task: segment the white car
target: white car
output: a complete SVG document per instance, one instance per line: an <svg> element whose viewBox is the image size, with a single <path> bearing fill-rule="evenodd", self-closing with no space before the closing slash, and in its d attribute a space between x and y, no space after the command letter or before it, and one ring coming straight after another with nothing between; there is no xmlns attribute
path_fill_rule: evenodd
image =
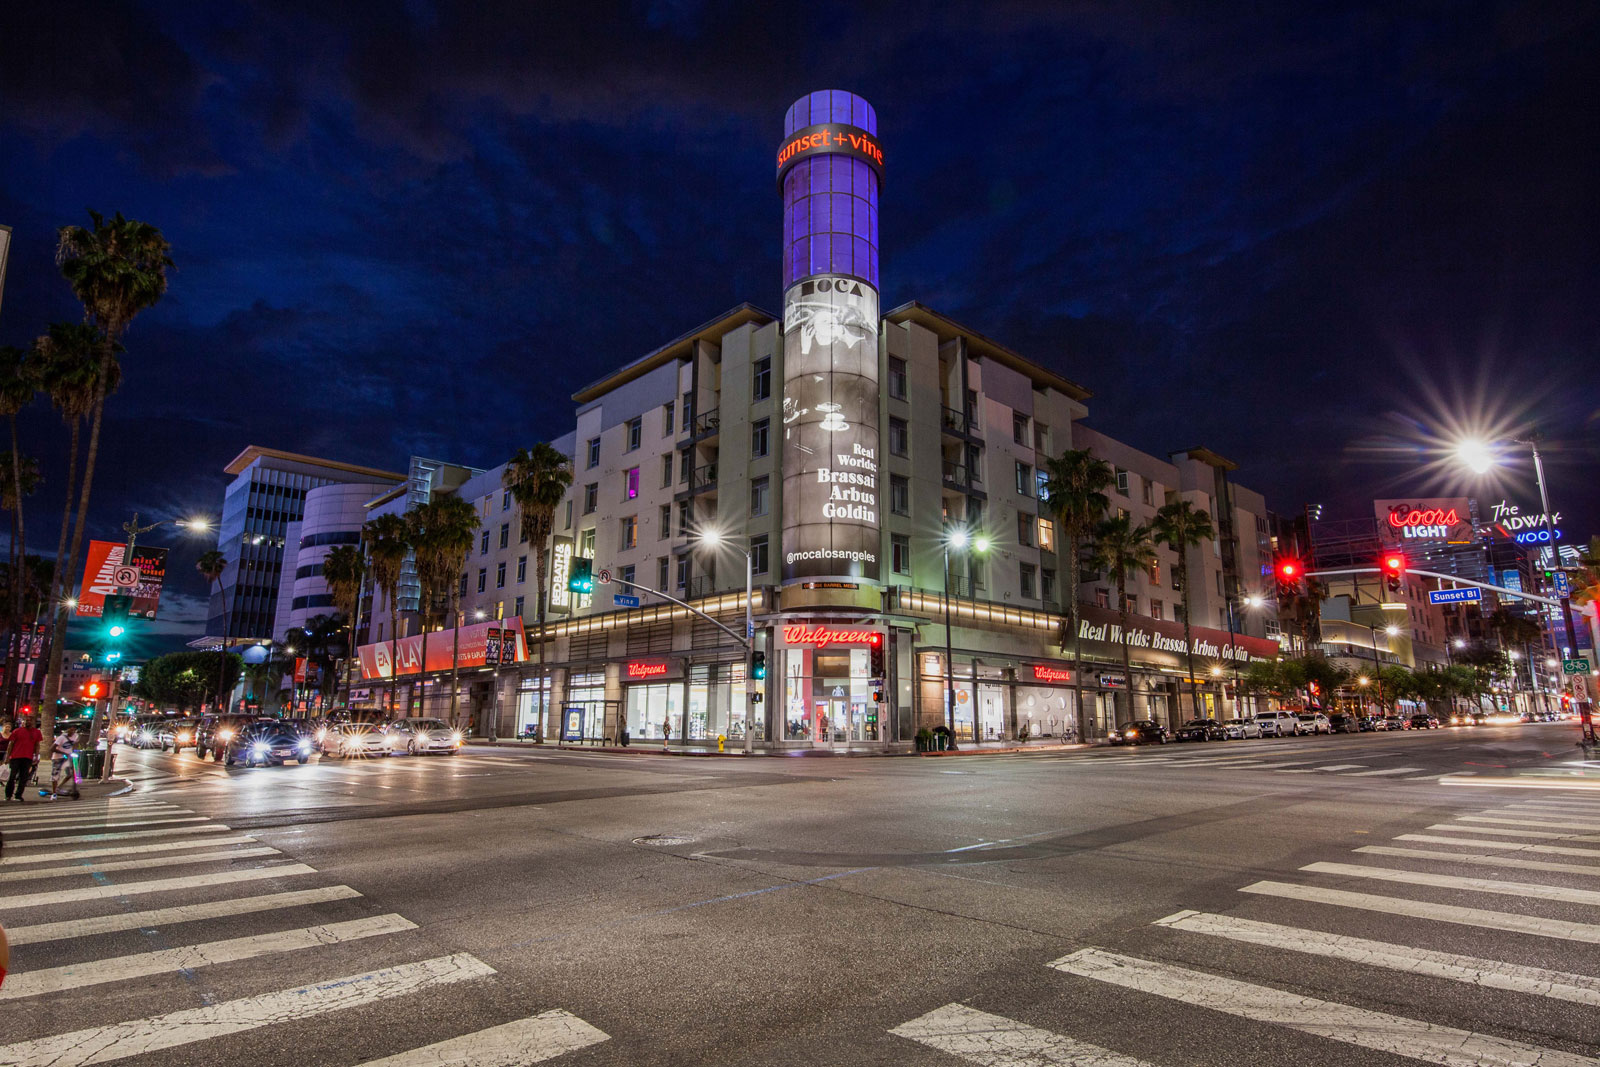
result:
<svg viewBox="0 0 1600 1067"><path fill-rule="evenodd" d="M452 755L456 754L464 742L463 735L441 720L429 718L409 718L393 721L385 727L385 732L392 740L394 749L397 753L403 751L413 755L437 752Z"/></svg>
<svg viewBox="0 0 1600 1067"><path fill-rule="evenodd" d="M1322 733L1331 734L1331 722L1325 714L1319 713L1303 713L1298 716L1301 732L1315 734Z"/></svg>
<svg viewBox="0 0 1600 1067"><path fill-rule="evenodd" d="M1254 719L1244 718L1236 718L1223 721L1222 725L1228 739L1240 739L1259 738L1263 737L1261 725Z"/></svg>
<svg viewBox="0 0 1600 1067"><path fill-rule="evenodd" d="M317 731L318 748L324 756L349 758L360 757L380 757L394 754L396 739L375 725L358 723L336 723Z"/></svg>
<svg viewBox="0 0 1600 1067"><path fill-rule="evenodd" d="M1255 719L1264 737L1274 737L1297 736L1303 732L1300 720L1295 713L1282 709L1257 713Z"/></svg>

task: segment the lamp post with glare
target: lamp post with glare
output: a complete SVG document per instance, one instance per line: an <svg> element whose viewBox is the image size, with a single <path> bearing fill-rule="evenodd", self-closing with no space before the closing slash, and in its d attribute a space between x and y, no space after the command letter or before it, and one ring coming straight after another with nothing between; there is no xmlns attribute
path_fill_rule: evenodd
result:
<svg viewBox="0 0 1600 1067"><path fill-rule="evenodd" d="M712 549L726 543L743 554L746 560L745 635L746 654L745 691L744 751L746 755L753 753L753 745L755 705L753 701L755 686L753 603L753 551L748 541L743 545L733 544L729 538L717 531L708 529L700 534L701 543Z"/></svg>
<svg viewBox="0 0 1600 1067"><path fill-rule="evenodd" d="M945 672L947 707L946 722L953 746L955 738L955 697L953 667L953 653L950 602L949 568L951 548L964 552L969 550L981 554L987 552L991 541L981 533L975 537L965 528L955 527L947 530L943 541L944 577L944 624L946 643L944 668ZM976 704L974 693L974 744L977 739ZM970 563L970 553L966 556Z"/></svg>

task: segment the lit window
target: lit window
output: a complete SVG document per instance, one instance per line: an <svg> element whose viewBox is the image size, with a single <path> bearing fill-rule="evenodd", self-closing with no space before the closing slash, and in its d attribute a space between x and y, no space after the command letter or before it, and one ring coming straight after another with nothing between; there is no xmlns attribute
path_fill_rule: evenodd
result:
<svg viewBox="0 0 1600 1067"><path fill-rule="evenodd" d="M752 383L752 401L758 401L768 399L771 394L771 357L764 357L754 364Z"/></svg>
<svg viewBox="0 0 1600 1067"><path fill-rule="evenodd" d="M625 500L631 500L637 498L640 490L639 467L633 467L625 471L624 482Z"/></svg>
<svg viewBox="0 0 1600 1067"><path fill-rule="evenodd" d="M636 547L637 539L637 516L631 515L620 519L620 549L625 550Z"/></svg>
<svg viewBox="0 0 1600 1067"><path fill-rule="evenodd" d="M599 465L600 459L600 446L601 440L598 436L589 440L587 447L587 469L591 469Z"/></svg>
<svg viewBox="0 0 1600 1067"><path fill-rule="evenodd" d="M585 486L584 495L584 502L583 513L587 515L597 511L598 495L598 483L590 483Z"/></svg>

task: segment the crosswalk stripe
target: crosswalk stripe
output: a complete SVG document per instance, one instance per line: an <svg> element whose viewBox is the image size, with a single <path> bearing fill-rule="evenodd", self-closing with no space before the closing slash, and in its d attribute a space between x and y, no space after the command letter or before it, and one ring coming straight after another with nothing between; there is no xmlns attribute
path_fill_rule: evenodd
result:
<svg viewBox="0 0 1600 1067"><path fill-rule="evenodd" d="M152 842L127 846L110 846L95 848L0 857L0 867L55 861L76 860L119 855L138 855L149 853L204 848L231 844L252 843L258 839L242 834L231 837L209 838L196 841Z"/></svg>
<svg viewBox="0 0 1600 1067"><path fill-rule="evenodd" d="M336 979L324 983L63 1034L0 1047L0 1062L10 1067L84 1067L251 1030L263 1026L312 1017L423 991L440 985L484 977L496 972L469 954L455 954Z"/></svg>
<svg viewBox="0 0 1600 1067"><path fill-rule="evenodd" d="M1577 864L1521 859L1512 857L1455 853L1433 850L1414 849L1389 846L1363 846L1352 851L1360 853L1429 859L1439 859L1462 863L1517 869L1569 873L1587 876L1600 876L1600 866L1589 866Z"/></svg>
<svg viewBox="0 0 1600 1067"><path fill-rule="evenodd" d="M1442 952L1228 916L1191 911L1183 911L1156 921L1154 925L1251 944L1344 960L1358 964L1447 979L1572 1002L1600 1006L1600 978L1512 964L1494 960Z"/></svg>
<svg viewBox="0 0 1600 1067"><path fill-rule="evenodd" d="M1600 804L1584 800L1551 797L1517 802L1513 805L1517 810L1528 810L1543 809L1582 812L1600 814Z"/></svg>
<svg viewBox="0 0 1600 1067"><path fill-rule="evenodd" d="M7 929L7 936L12 946L73 939L126 930L152 928L289 908L359 897L360 893L348 886L340 885L315 889L209 901L204 903L62 921Z"/></svg>
<svg viewBox="0 0 1600 1067"><path fill-rule="evenodd" d="M1261 881L1241 888L1240 892L1382 913L1447 922L1455 924L1600 945L1600 925L1435 903L1426 901L1271 881Z"/></svg>
<svg viewBox="0 0 1600 1067"><path fill-rule="evenodd" d="M69 890L59 890L8 897L0 901L0 911L8 911L59 903L112 898L158 892L195 888L271 878L296 876L316 873L314 868L300 862L238 871L230 871L176 878L98 886Z"/></svg>
<svg viewBox="0 0 1600 1067"><path fill-rule="evenodd" d="M1565 833L1550 831L1533 831L1482 825L1463 826L1452 824L1432 824L1425 828L1431 831L1448 831L1465 833L1488 834L1549 840L1566 840L1588 842L1600 841L1600 835L1586 835Z"/></svg>
<svg viewBox="0 0 1600 1067"><path fill-rule="evenodd" d="M1458 838L1424 834L1401 834L1395 840L1440 844L1446 844L1520 851L1538 854L1561 855L1600 859L1600 849L1532 844L1526 844L1514 841L1502 841L1474 838Z"/></svg>
<svg viewBox="0 0 1600 1067"><path fill-rule="evenodd" d="M142 839L187 834L229 832L231 828L218 822L205 824L153 830L123 831L75 835L7 842L8 851L13 848L119 840Z"/></svg>
<svg viewBox="0 0 1600 1067"><path fill-rule="evenodd" d="M222 861L279 854L279 850L265 846L250 848L179 855L172 855L105 863L83 863L60 867L33 869L0 873L0 883L73 876L96 875L104 872L147 869Z"/></svg>
<svg viewBox="0 0 1600 1067"><path fill-rule="evenodd" d="M93 821L86 823L71 822L58 824L43 824L20 829L6 829L8 834L52 832L64 832L78 830L95 830L103 828L118 828L138 826L170 826L176 824L206 822L206 818L202 816L173 816L142 818L118 819L107 821Z"/></svg>
<svg viewBox="0 0 1600 1067"><path fill-rule="evenodd" d="M1506 817L1483 815L1465 815L1458 817L1458 821L1527 827L1539 827L1551 829L1572 829L1585 830L1600 829L1600 823L1585 821L1552 820L1547 818L1515 817Z"/></svg>
<svg viewBox="0 0 1600 1067"><path fill-rule="evenodd" d="M116 817L148 817L186 815L195 815L193 811L170 804L146 804L129 807L108 807L86 808L62 802L54 805L41 805L21 814L13 810L9 815L0 815L0 828L6 829L44 822L77 821L86 821Z"/></svg>
<svg viewBox="0 0 1600 1067"><path fill-rule="evenodd" d="M1510 1067L1537 1063L1541 1067L1594 1067L1594 1061L1589 1057L1347 1005L1153 961L1092 949L1080 950L1049 965L1059 971L1226 1014L1288 1028L1354 1046L1453 1067Z"/></svg>
<svg viewBox="0 0 1600 1067"><path fill-rule="evenodd" d="M608 1040L610 1036L567 1011L556 1009L530 1017L363 1064L358 1067L522 1067Z"/></svg>
<svg viewBox="0 0 1600 1067"><path fill-rule="evenodd" d="M889 1033L986 1067L1044 1067L1048 1065L1095 1067L1149 1067L1147 1063L1095 1045L953 1002L892 1029Z"/></svg>
<svg viewBox="0 0 1600 1067"><path fill-rule="evenodd" d="M1368 765L1362 764L1334 764L1336 765L1320 766L1311 769L1322 772L1332 772L1361 769Z"/></svg>
<svg viewBox="0 0 1600 1067"><path fill-rule="evenodd" d="M317 947L416 929L416 924L394 913L361 919L110 958L10 975L5 985L0 987L0 1000L30 997L84 986L114 982Z"/></svg>
<svg viewBox="0 0 1600 1067"><path fill-rule="evenodd" d="M1600 905L1600 891L1586 890L1531 883L1502 881L1333 862L1319 862L1302 866L1301 871L1450 889L1544 899L1569 903Z"/></svg>
<svg viewBox="0 0 1600 1067"><path fill-rule="evenodd" d="M1364 771L1350 776L1354 777L1369 776L1397 776L1423 770L1423 768L1412 766Z"/></svg>
<svg viewBox="0 0 1600 1067"><path fill-rule="evenodd" d="M1477 814L1516 818L1526 818L1530 816L1537 819L1588 820L1579 824L1586 828L1600 829L1600 814L1585 811L1581 812L1564 809L1539 810L1517 807L1502 808L1486 810Z"/></svg>

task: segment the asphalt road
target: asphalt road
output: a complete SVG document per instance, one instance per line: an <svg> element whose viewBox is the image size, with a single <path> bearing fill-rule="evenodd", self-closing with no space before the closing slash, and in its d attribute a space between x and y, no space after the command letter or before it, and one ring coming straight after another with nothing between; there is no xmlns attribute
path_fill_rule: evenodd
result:
<svg viewBox="0 0 1600 1067"><path fill-rule="evenodd" d="M1098 1067L1266 1064L1592 1064L1600 1020L1600 767L1581 778L1571 723L1047 753L920 758L695 758L475 748L457 756L228 770L184 755L123 751L118 768L137 784L130 797L0 809L0 919L13 936L13 972L0 990L0 1065L159 1064L347 1065L530 1064L1094 1064Z"/></svg>

